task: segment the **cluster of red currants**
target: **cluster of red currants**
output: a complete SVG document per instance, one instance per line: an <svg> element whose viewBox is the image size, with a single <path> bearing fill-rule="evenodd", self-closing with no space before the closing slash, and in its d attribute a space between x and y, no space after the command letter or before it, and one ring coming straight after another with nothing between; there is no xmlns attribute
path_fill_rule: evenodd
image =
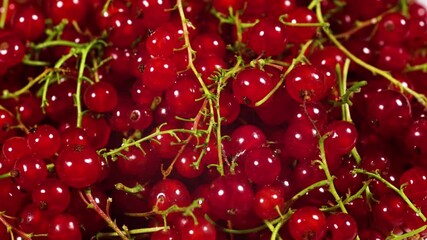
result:
<svg viewBox="0 0 427 240"><path fill-rule="evenodd" d="M215 240L220 239L370 240L377 239L421 239L427 236L427 10L416 2L404 0L128 0L4 0L0 10L0 239L70 240L89 239Z"/></svg>

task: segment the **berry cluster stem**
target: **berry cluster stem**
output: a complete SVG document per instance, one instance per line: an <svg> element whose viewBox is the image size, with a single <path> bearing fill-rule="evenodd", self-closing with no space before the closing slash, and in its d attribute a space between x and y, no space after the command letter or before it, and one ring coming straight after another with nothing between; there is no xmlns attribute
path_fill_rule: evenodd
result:
<svg viewBox="0 0 427 240"><path fill-rule="evenodd" d="M85 191L85 195L88 201L89 201L90 207L94 209L105 221L108 225L108 226L112 228L122 240L129 240L129 238L120 230L116 224L108 215L108 214L103 211L98 205L92 195L90 190Z"/></svg>
<svg viewBox="0 0 427 240"><path fill-rule="evenodd" d="M340 67L338 64L336 68L337 69L338 77L339 92L342 99L344 99L344 100L341 105L342 113L342 117L344 121L349 121L347 122L353 123L353 121L351 117L350 108L349 96L347 96L347 84L348 72L351 61L347 58L344 63L342 76L341 77L340 71ZM357 150L355 146L351 151L351 153L353 156L357 164L359 165L361 161L361 159L360 155ZM366 83L361 83L363 84L358 84L360 85L364 84Z"/></svg>
<svg viewBox="0 0 427 240"><path fill-rule="evenodd" d="M298 63L302 62L308 49L311 45L313 40L309 40L311 41L308 41L301 47L299 55L297 57L293 59L291 64L286 71L281 77L280 79L273 89L263 98L259 101L255 103L256 107L260 106L266 102L283 84L287 75L293 70Z"/></svg>
<svg viewBox="0 0 427 240"><path fill-rule="evenodd" d="M7 14L8 12L9 0L3 0L2 5L2 10L3 10L0 16L0 29L4 29L6 21Z"/></svg>
<svg viewBox="0 0 427 240"><path fill-rule="evenodd" d="M215 98L204 82L200 74L197 70L194 64L194 56L195 52L192 48L190 43L188 27L189 20L186 17L184 12L182 0L177 0L177 6L182 25L183 33L184 40L187 51L188 59L188 66L192 71L198 80L204 94L207 99L208 103L208 107L211 115L211 119L210 123L209 130L211 130L215 121L213 112L214 106L214 98ZM224 170L222 158L219 158L218 165L218 170L221 175L224 175ZM219 145L218 148L222 148ZM210 131L207 133L210 134Z"/></svg>
<svg viewBox="0 0 427 240"><path fill-rule="evenodd" d="M370 71L375 74L377 74L383 77L389 81L396 86L398 86L402 91L407 93L417 99L423 106L427 107L427 97L423 94L419 93L408 87L404 85L398 80L395 78L388 72L378 68L365 62L356 56L343 46L333 34L331 30L327 27L322 27L323 31L332 43L338 48L351 60L362 67ZM325 23L321 8L321 4L318 0L316 7L316 13L319 23Z"/></svg>
<svg viewBox="0 0 427 240"><path fill-rule="evenodd" d="M15 227L7 221L4 215L4 212L0 212L0 223L4 225L9 233L11 234L11 239L14 239L13 233L16 233L21 239L26 240L30 240L32 239L32 235L30 234L28 234L19 229Z"/></svg>
<svg viewBox="0 0 427 240"><path fill-rule="evenodd" d="M353 172L363 174L375 179L383 183L389 188L391 189L398 194L413 211L425 222L427 221L427 217L423 214L421 210L415 206L412 202L406 195L403 191L403 188L400 189L395 186L391 183L382 177L380 174L367 171L363 169L354 169Z"/></svg>

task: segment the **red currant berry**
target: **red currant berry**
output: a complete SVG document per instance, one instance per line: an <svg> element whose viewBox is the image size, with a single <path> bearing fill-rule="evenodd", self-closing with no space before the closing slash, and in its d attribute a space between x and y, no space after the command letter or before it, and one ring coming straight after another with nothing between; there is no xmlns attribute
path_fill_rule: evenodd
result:
<svg viewBox="0 0 427 240"><path fill-rule="evenodd" d="M50 221L48 229L48 240L81 240L82 236L80 228L80 224L78 220L72 215L68 214L61 214L56 216L52 219Z"/></svg>
<svg viewBox="0 0 427 240"><path fill-rule="evenodd" d="M279 187L269 186L264 186L258 190L255 194L254 201L254 210L257 216L262 219L269 220L279 217L279 213L278 210L283 211L285 206L285 197L283 191Z"/></svg>
<svg viewBox="0 0 427 240"><path fill-rule="evenodd" d="M146 62L142 76L142 81L147 87L153 91L163 91L171 87L174 83L177 77L177 71L174 63L170 59L164 58L152 58Z"/></svg>
<svg viewBox="0 0 427 240"><path fill-rule="evenodd" d="M325 82L325 78L323 72L316 67L312 65L298 65L286 76L285 81L286 88L289 94L295 101L302 102L317 102L321 100L326 96L327 92Z"/></svg>
<svg viewBox="0 0 427 240"><path fill-rule="evenodd" d="M38 186L33 189L32 194L32 200L35 205L40 209L46 212L50 215L53 216L63 212L67 209L70 202L70 192L68 188L65 184L54 178L49 178L44 181Z"/></svg>
<svg viewBox="0 0 427 240"><path fill-rule="evenodd" d="M383 90L385 91L378 92L373 95L368 104L368 110L366 113L366 117L369 122L369 124L375 131L381 135L388 136L396 136L404 131L409 126L412 115L411 107L409 102L407 98L401 93L397 91L391 90Z"/></svg>
<svg viewBox="0 0 427 240"><path fill-rule="evenodd" d="M52 156L59 150L61 143L61 139L60 134L57 129L49 125L40 125L35 129L28 134L27 139L27 144L31 151L36 154L44 158L48 158Z"/></svg>
<svg viewBox="0 0 427 240"><path fill-rule="evenodd" d="M212 214L218 218L227 220L244 217L248 215L252 211L254 198L254 193L250 184L244 177L237 175L224 175L226 176L221 176L212 182L209 188L210 192L207 198L207 202Z"/></svg>
<svg viewBox="0 0 427 240"><path fill-rule="evenodd" d="M327 226L326 218L324 214L319 209L312 207L306 206L308 207L303 207L296 210L289 220L288 226L291 236L296 240L303 240L308 239L315 240L319 240L323 239L326 234Z"/></svg>
<svg viewBox="0 0 427 240"><path fill-rule="evenodd" d="M189 205L191 200L189 192L186 186L181 182L177 180L169 179L165 179L158 182L154 185L150 191L148 198L149 206L152 208L157 207L158 210L165 210L174 205L176 205L180 207L184 207Z"/></svg>
<svg viewBox="0 0 427 240"><path fill-rule="evenodd" d="M14 180L18 186L25 190L30 191L41 183L47 178L48 174L46 164L43 159L35 155L27 155L22 157L17 160L13 169L11 173Z"/></svg>
<svg viewBox="0 0 427 240"><path fill-rule="evenodd" d="M281 163L280 159L276 157L272 150L267 147L263 147L259 148L254 148L250 150L244 154L245 159L244 166L245 172L249 180L256 184L265 185L273 183L278 177L281 171Z"/></svg>
<svg viewBox="0 0 427 240"><path fill-rule="evenodd" d="M264 98L274 87L274 82L267 73L261 70L253 68L249 68L240 71L232 83L232 87L233 93L237 100L241 103L254 108L256 103Z"/></svg>
<svg viewBox="0 0 427 240"><path fill-rule="evenodd" d="M94 112L104 113L112 111L116 107L118 103L118 95L116 90L111 84L107 82L102 81L93 84L87 88L84 94L83 99L84 103L88 109Z"/></svg>
<svg viewBox="0 0 427 240"><path fill-rule="evenodd" d="M343 213L337 213L331 215L327 217L327 221L328 229L331 235L331 240L354 240L357 235L358 231L356 222L351 215Z"/></svg>
<svg viewBox="0 0 427 240"><path fill-rule="evenodd" d="M23 39L31 41L37 40L40 36L41 37L45 30L45 18L43 14L37 7L33 6L26 6L18 9L14 16L12 20L12 26L11 26L13 30L21 35Z"/></svg>
<svg viewBox="0 0 427 240"><path fill-rule="evenodd" d="M289 42L298 44L303 43L312 38L316 31L316 27L308 27L290 26L286 26L285 31L286 29L286 35ZM297 24L298 23L317 23L317 18L314 12L304 7L297 7L289 12L283 20L286 22Z"/></svg>
<svg viewBox="0 0 427 240"><path fill-rule="evenodd" d="M69 186L75 188L82 188L87 187L97 182L101 174L101 160L96 151L87 146L77 145L67 147L60 152L56 160L55 165L56 172L60 180Z"/></svg>
<svg viewBox="0 0 427 240"><path fill-rule="evenodd" d="M182 239L191 240L197 240L201 239L210 240L216 240L216 230L214 225L206 220L203 216L197 218L197 224L195 221L189 220L180 230Z"/></svg>
<svg viewBox="0 0 427 240"><path fill-rule="evenodd" d="M286 37L287 35L283 26L280 22L277 22L267 18L266 19L262 19L250 30L249 35L247 40L249 48L251 48L256 54L261 55L266 57L277 56L285 50L286 46Z"/></svg>

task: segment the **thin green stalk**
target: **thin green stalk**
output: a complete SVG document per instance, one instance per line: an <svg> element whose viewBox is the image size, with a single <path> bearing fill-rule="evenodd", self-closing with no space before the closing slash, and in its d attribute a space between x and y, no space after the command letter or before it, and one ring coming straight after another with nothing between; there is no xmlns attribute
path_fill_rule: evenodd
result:
<svg viewBox="0 0 427 240"><path fill-rule="evenodd" d="M405 233L401 235L396 235L392 234L392 235L386 238L386 240L402 240L411 239L411 237L413 237L419 234L427 229L427 225L424 225L416 229L409 232ZM419 239L421 239L420 237Z"/></svg>
<svg viewBox="0 0 427 240"><path fill-rule="evenodd" d="M322 27L323 31L332 43L344 53L351 60L362 67L370 71L375 74L377 74L383 77L393 84L399 87L402 91L407 93L417 99L423 106L427 107L427 97L423 94L419 93L404 85L398 80L392 76L389 72L385 71L367 63L356 56L352 53L339 42L337 38L336 38L328 27ZM325 23L321 9L321 5L319 1L316 6L316 13L319 23Z"/></svg>
<svg viewBox="0 0 427 240"><path fill-rule="evenodd" d="M413 211L425 222L427 221L426 217L419 208L417 208L401 189L400 189L396 187L391 183L382 177L377 173L375 173L369 172L363 169L354 169L353 172L363 174L375 179L385 184L387 187L391 189L398 194Z"/></svg>
<svg viewBox="0 0 427 240"><path fill-rule="evenodd" d="M338 74L338 80L339 90L341 98L347 94L347 86L348 74L349 68L351 61L347 58L344 63L342 77L341 76L340 78L341 74ZM342 112L342 116L343 120L348 122L353 123L353 121L351 117L349 99L346 99L345 100L341 105ZM351 151L351 153L355 160L358 165L360 164L361 160L360 154L358 152L355 146ZM341 66L337 65L337 72L339 73L340 71L340 67ZM347 98L351 97L347 96Z"/></svg>
<svg viewBox="0 0 427 240"><path fill-rule="evenodd" d="M4 29L6 21L7 14L8 12L9 0L3 0L2 7L3 10L0 16L0 29Z"/></svg>
<svg viewBox="0 0 427 240"><path fill-rule="evenodd" d="M271 97L283 84L287 75L294 69L296 65L302 61L305 57L305 54L312 42L312 40L308 41L301 47L299 55L295 58L293 60L291 64L286 71L281 77L279 81L273 89L263 98L259 101L255 103L256 108L257 107L260 106L266 102L267 100L271 98Z"/></svg>
<svg viewBox="0 0 427 240"><path fill-rule="evenodd" d="M99 153L105 158L106 158L117 155L118 154L122 151L127 149L132 146L139 146L142 142L150 140L159 135L168 134L175 136L177 132L193 134L197 134L197 131L185 129L171 129L163 131L162 130L161 132L160 127L156 129L156 131L144 137L134 141L127 141L125 140L121 146L115 149L113 149L107 152L101 153L103 151L97 152Z"/></svg>
<svg viewBox="0 0 427 240"><path fill-rule="evenodd" d="M32 46L33 49L37 50L41 50L49 47L60 46L75 48L81 48L82 45L78 43L72 42L74 41L60 40L52 40L50 41L46 41L42 43L38 44Z"/></svg>
<svg viewBox="0 0 427 240"><path fill-rule="evenodd" d="M329 184L329 190L332 195L339 206L340 210L344 213L348 213L339 194L338 194L334 184L334 178L330 172L328 166L326 158L325 148L324 146L324 142L329 135L325 134L320 138L319 143L320 155L321 159L320 164Z"/></svg>
<svg viewBox="0 0 427 240"><path fill-rule="evenodd" d="M168 228L162 227L152 227L150 228L133 229L126 231L131 235L139 235L143 234L152 233L160 231L167 229ZM96 239L102 239L115 237L119 237L119 234L115 232L108 233L104 233L100 232L101 233L97 233L95 236Z"/></svg>

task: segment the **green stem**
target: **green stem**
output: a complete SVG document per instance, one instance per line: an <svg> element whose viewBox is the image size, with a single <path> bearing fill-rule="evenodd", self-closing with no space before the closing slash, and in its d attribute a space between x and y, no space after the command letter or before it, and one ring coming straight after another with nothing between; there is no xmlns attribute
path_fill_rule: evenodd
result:
<svg viewBox="0 0 427 240"><path fill-rule="evenodd" d="M391 189L399 195L414 212L426 223L427 219L420 209L418 209L406 195L402 190L396 187L391 183L382 177L377 173L375 173L369 172L363 169L354 169L353 171L356 173L360 173L368 176L375 179L383 183L389 188Z"/></svg>
<svg viewBox="0 0 427 240"><path fill-rule="evenodd" d="M33 49L37 50L41 50L48 47L62 46L66 47L77 48L81 48L82 44L76 43L72 41L62 40L51 40L53 41L48 41L38 44L32 46Z"/></svg>
<svg viewBox="0 0 427 240"><path fill-rule="evenodd" d="M8 12L9 0L3 0L2 7L3 10L0 17L0 29L4 29L6 21L7 14Z"/></svg>
<svg viewBox="0 0 427 240"><path fill-rule="evenodd" d="M132 146L137 146L141 144L142 142L150 140L159 135L168 134L173 135L175 136L177 132L193 134L197 134L197 131L185 129L171 129L163 131L162 130L161 132L159 127L156 131L146 136L135 141L127 142L126 140L120 147L101 154L105 158L119 154L122 151L127 149Z"/></svg>
<svg viewBox="0 0 427 240"><path fill-rule="evenodd" d="M2 95L1 97L2 99L15 98L21 95L22 94L27 93L30 89L33 86L37 83L44 79L48 73L49 73L53 70L49 69L46 69L34 79L30 80L27 84L27 85L16 91L12 93L6 90L4 90Z"/></svg>
<svg viewBox="0 0 427 240"><path fill-rule="evenodd" d="M419 71L427 72L427 63L422 63L422 64L411 66L410 65L405 68L404 71L404 72L408 72Z"/></svg>
<svg viewBox="0 0 427 240"><path fill-rule="evenodd" d="M233 234L247 234L252 233L259 232L267 228L267 226L265 225L261 225L253 228L247 229L235 229L227 228L217 225L217 223L211 219L210 218L208 215L205 215L205 219L212 224L218 229L223 232ZM272 221L269 222L273 225L279 223L281 219L276 219Z"/></svg>
<svg viewBox="0 0 427 240"><path fill-rule="evenodd" d="M321 161L321 165L322 169L324 172L328 182L329 188L330 193L332 194L340 209L343 213L348 213L348 212L345 207L341 198L337 192L334 183L334 178L331 174L329 170L326 158L325 148L324 146L324 142L329 135L327 134L326 134L321 137L319 141L319 145Z"/></svg>
<svg viewBox="0 0 427 240"><path fill-rule="evenodd" d="M49 66L50 64L50 62L34 60L30 59L30 58L27 54L22 61L23 64L25 65L32 66L36 66L40 67Z"/></svg>
<svg viewBox="0 0 427 240"><path fill-rule="evenodd" d="M369 185L369 181L365 183L362 188L361 188L354 194L346 198L342 201L344 205L345 205L355 200L356 199L361 198L363 193L365 192ZM337 203L337 205L330 207L323 207L319 210L327 212L334 211L341 208L340 207Z"/></svg>
<svg viewBox="0 0 427 240"><path fill-rule="evenodd" d="M12 177L12 176L11 172L8 172L0 175L0 179L3 179Z"/></svg>
<svg viewBox="0 0 427 240"><path fill-rule="evenodd" d="M192 48L190 42L188 27L187 25L189 21L186 17L184 11L182 0L178 0L176 5L178 9L179 14L183 31L183 35L188 57L188 66L192 71L196 77L203 91L204 95L208 102L208 107L211 115L210 118L210 123L208 129L208 138L210 138L211 131L215 123L214 110L214 105L213 100L215 97L210 91L204 82L200 74L197 70L194 64L194 59L193 55L196 52ZM218 168L221 175L224 174L222 158L219 158Z"/></svg>
<svg viewBox="0 0 427 240"><path fill-rule="evenodd" d="M81 55L77 80L76 92L74 97L77 110L77 127L81 128L83 114L81 100L81 91L82 83L84 80L84 72L86 65L86 61L89 53L96 44L103 43L103 41L98 40L100 39L96 39L86 45L85 46L81 51Z"/></svg>
<svg viewBox="0 0 427 240"><path fill-rule="evenodd" d="M162 227L152 227L150 228L133 229L126 231L131 235L138 235L142 234L151 233L157 232L168 228ZM109 239L113 237L118 237L119 235L119 234L115 232L110 232L112 233L97 233L95 237L98 239L108 238Z"/></svg>
<svg viewBox="0 0 427 240"><path fill-rule="evenodd" d="M341 97L346 96L347 92L347 85L348 73L351 61L347 58L345 61L343 68L342 78L340 77L339 78L339 87L340 95ZM350 109L350 105L348 101L349 96L347 96L347 99L341 104L343 120L348 122L353 123L353 121L351 117ZM358 152L355 146L351 151L351 153L355 160L358 165L360 164L361 160L360 154ZM339 72L340 70L339 65L337 65L337 71ZM338 75L339 77L341 75L339 73Z"/></svg>
<svg viewBox="0 0 427 240"><path fill-rule="evenodd" d="M386 238L386 240L397 240L412 239L409 237L411 237L415 236L424 231L427 229L427 225L424 225L416 229L401 235L396 235L392 234L392 235ZM415 238L418 239L422 239L420 238Z"/></svg>
<svg viewBox="0 0 427 240"><path fill-rule="evenodd" d="M93 197L90 190L87 190L85 194L92 208L101 216L108 225L111 228L116 232L118 237L119 237L123 240L129 240L129 238L125 236L123 232L119 229L117 225L98 205L96 201Z"/></svg>
<svg viewBox="0 0 427 240"><path fill-rule="evenodd" d="M423 106L427 107L427 97L423 94L421 94L404 85L398 80L395 78L388 72L371 65L365 62L353 54L346 48L341 44L328 27L322 27L323 31L327 36L331 42L345 54L351 60L362 67L370 71L375 74L377 74L383 77L401 89L401 91L405 92L417 99ZM316 13L319 23L325 23L325 21L322 14L320 1L318 2L316 8Z"/></svg>
<svg viewBox="0 0 427 240"><path fill-rule="evenodd" d="M144 190L144 186L138 183L133 187L130 187L126 186L122 183L118 183L114 185L115 189L118 190L123 191L127 193L136 194L143 191Z"/></svg>
<svg viewBox="0 0 427 240"><path fill-rule="evenodd" d="M293 60L291 64L286 71L281 77L279 81L273 89L263 98L259 101L255 103L256 108L257 107L260 106L265 103L268 99L270 99L273 94L281 87L282 87L283 83L284 82L287 75L294 69L296 65L302 61L305 57L305 54L309 46L311 45L312 41L308 41L301 47L299 55L295 58Z"/></svg>
<svg viewBox="0 0 427 240"><path fill-rule="evenodd" d="M410 16L409 15L408 2L408 0L400 0L399 3L401 10L402 15L406 17Z"/></svg>
<svg viewBox="0 0 427 240"><path fill-rule="evenodd" d="M276 240L279 236L279 232L281 228L286 222L294 212L292 209L289 209L287 213L283 216L281 217L281 221L277 223L274 229L270 238L272 240Z"/></svg>

